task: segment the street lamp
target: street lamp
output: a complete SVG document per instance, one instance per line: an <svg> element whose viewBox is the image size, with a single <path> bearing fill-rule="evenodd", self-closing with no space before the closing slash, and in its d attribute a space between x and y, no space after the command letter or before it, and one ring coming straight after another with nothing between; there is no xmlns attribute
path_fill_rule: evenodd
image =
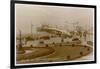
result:
<svg viewBox="0 0 100 69"><path fill-rule="evenodd" d="M33 27L33 24L31 24L31 38L33 34L32 32L33 30L32 31Z"/></svg>
<svg viewBox="0 0 100 69"><path fill-rule="evenodd" d="M19 48L17 49L22 50L22 43L21 34L21 30L19 30Z"/></svg>

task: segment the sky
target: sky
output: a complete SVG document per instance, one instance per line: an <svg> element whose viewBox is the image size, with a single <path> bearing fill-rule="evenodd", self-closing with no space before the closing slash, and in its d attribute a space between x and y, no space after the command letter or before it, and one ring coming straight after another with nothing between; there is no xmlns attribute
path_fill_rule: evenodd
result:
<svg viewBox="0 0 100 69"><path fill-rule="evenodd" d="M74 29L73 26L74 25L77 23L85 29L91 29L92 26L93 28L94 16L94 10L93 8L89 8L75 7L66 7L68 6L64 7L58 6L40 5L36 5L24 4L15 4L15 16L16 30L16 34L20 33L17 31L21 30L23 34L26 34L31 32L31 23L33 26L33 33L36 33L36 28L40 26L42 25L40 24L48 24L52 26L57 26L62 28L63 29L67 29L67 28L71 30L72 29Z"/></svg>

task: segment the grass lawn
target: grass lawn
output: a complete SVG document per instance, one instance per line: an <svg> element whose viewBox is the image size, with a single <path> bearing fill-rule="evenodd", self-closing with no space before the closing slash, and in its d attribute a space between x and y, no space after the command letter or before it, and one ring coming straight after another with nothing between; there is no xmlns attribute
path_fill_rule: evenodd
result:
<svg viewBox="0 0 100 69"><path fill-rule="evenodd" d="M41 48L43 47L39 48L41 47L34 48L32 49L37 49L37 51L35 52L33 52L29 54L19 55L17 53L17 62L18 64L23 63L33 63L42 62L46 62L61 61L67 61L74 60L78 58L82 58L80 57L87 55L92 52L92 48L91 47L78 45L79 46L73 45L75 46L57 46L45 47Z"/></svg>

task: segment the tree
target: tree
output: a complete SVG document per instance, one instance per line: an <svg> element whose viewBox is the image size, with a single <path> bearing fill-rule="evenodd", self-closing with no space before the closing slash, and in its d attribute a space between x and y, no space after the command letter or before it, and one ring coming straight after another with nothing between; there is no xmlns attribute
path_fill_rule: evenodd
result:
<svg viewBox="0 0 100 69"><path fill-rule="evenodd" d="M22 42L21 35L21 31L19 31L19 37L20 35L19 41L19 45L18 50L22 50Z"/></svg>
<svg viewBox="0 0 100 69"><path fill-rule="evenodd" d="M87 39L87 37L88 31L84 31L83 35L85 40Z"/></svg>
<svg viewBox="0 0 100 69"><path fill-rule="evenodd" d="M82 33L83 29L81 26L76 26L77 35L81 38L82 37Z"/></svg>
<svg viewBox="0 0 100 69"><path fill-rule="evenodd" d="M64 42L64 38L63 39L62 37L61 42Z"/></svg>

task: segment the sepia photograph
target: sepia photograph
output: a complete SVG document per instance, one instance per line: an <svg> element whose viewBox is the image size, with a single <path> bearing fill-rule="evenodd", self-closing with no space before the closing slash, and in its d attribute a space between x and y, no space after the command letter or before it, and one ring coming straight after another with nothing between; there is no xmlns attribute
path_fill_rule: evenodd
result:
<svg viewBox="0 0 100 69"><path fill-rule="evenodd" d="M62 63L69 63L80 62L95 61L95 29L95 9L90 7L68 6L53 5L49 5L45 4L46 5L40 4L27 4L15 3L15 9L14 7L15 13L14 19L15 27L15 39L14 52L15 52L13 56L15 56L15 64L16 66L25 65L34 65L43 64Z"/></svg>

